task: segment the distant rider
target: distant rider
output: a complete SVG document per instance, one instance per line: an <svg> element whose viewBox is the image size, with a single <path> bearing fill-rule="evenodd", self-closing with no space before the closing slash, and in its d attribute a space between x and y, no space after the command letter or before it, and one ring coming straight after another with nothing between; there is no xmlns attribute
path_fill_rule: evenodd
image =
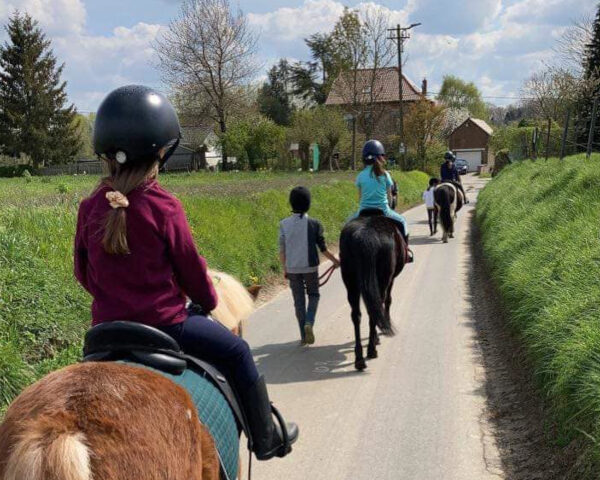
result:
<svg viewBox="0 0 600 480"><path fill-rule="evenodd" d="M441 182L449 182L454 185L462 192L465 204L469 202L463 187L460 176L456 167L454 163L456 158L452 151L447 151L444 156L444 162L441 166L440 170Z"/></svg>

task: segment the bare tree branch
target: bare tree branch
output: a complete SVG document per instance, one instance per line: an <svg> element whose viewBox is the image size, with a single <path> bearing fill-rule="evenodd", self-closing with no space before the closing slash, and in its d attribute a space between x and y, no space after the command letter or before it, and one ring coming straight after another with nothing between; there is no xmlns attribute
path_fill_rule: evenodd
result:
<svg viewBox="0 0 600 480"><path fill-rule="evenodd" d="M236 96L240 88L249 82L257 72L258 66L255 59L258 37L250 29L246 18L240 10L233 12L229 0L184 0L178 18L169 25L167 30L155 43L154 47L157 53L159 67L163 74L163 78L181 98L188 98L190 103L197 105L217 123L222 134L226 132L231 108L237 101ZM227 168L227 154L223 151L223 169Z"/></svg>

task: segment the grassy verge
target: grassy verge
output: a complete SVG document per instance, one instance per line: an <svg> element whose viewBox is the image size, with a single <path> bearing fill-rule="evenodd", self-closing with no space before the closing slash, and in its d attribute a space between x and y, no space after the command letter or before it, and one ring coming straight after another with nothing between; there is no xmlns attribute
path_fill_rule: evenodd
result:
<svg viewBox="0 0 600 480"><path fill-rule="evenodd" d="M90 322L90 298L75 282L72 275L72 246L77 208L80 200L94 188L98 177L69 177L0 179L0 411L24 386L48 372L76 360L79 356L82 337ZM336 242L345 219L357 206L356 191L352 181L356 174L343 172L330 174L212 174L166 175L160 181L178 196L185 207L199 250L207 259L210 266L233 274L247 284L268 281L270 276L280 271L277 252L278 221L289 214L287 199L290 187L300 184L310 186L313 196L313 207L310 214L323 222L328 242ZM401 194L399 210L419 201L428 179L422 172L394 172Z"/></svg>
<svg viewBox="0 0 600 480"><path fill-rule="evenodd" d="M593 469L600 465L600 317L600 173L598 169L599 155L587 162L583 156L574 156L561 161L556 160L517 163L506 168L482 192L478 201L477 218L481 228L484 249L514 327L527 347L535 367L535 372L548 398L551 413L556 424L556 441L562 445L573 444L575 449L582 445L580 465L583 471L576 478L596 478Z"/></svg>

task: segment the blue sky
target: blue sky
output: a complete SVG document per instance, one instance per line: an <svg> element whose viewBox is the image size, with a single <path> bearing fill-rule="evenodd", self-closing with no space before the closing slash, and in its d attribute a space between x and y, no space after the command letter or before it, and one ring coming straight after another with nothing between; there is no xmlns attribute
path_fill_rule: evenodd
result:
<svg viewBox="0 0 600 480"><path fill-rule="evenodd" d="M497 104L511 103L519 94L522 82L551 58L554 41L566 27L583 15L595 13L597 0L362 0L239 0L239 6L248 16L251 26L260 34L259 59L266 68L279 58L306 59L309 55L302 39L313 33L330 30L345 5L362 10L375 7L383 9L391 23L423 22L406 45L407 61L405 73L419 86L423 76L428 78L431 92L439 88L444 74L453 74L476 83L488 100ZM46 32L60 61L66 63L64 77L67 81L70 99L82 111L94 111L105 94L114 88L127 83L141 83L164 89L154 63L152 42L178 13L180 0L0 0L0 23L5 23L11 11L16 8L30 13Z"/></svg>

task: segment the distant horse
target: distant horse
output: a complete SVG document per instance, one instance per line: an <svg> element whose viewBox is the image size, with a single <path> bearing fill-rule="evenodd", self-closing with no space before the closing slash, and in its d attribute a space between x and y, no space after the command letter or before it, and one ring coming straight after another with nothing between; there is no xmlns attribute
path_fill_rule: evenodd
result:
<svg viewBox="0 0 600 480"><path fill-rule="evenodd" d="M219 476L219 460L214 441L206 427L200 423L195 407L187 391L164 376L151 370L114 362L91 362L72 365L49 374L23 391L8 408L4 421L0 426L0 480L217 480ZM221 278L214 283L221 302L220 312L234 327L252 312L254 300L241 284L228 275L212 272L210 276Z"/></svg>
<svg viewBox="0 0 600 480"><path fill-rule="evenodd" d="M347 290L347 297L352 310L351 314L355 335L355 368L360 371L366 368L360 336L360 324L361 318L360 303L361 295L365 303L369 317L369 339L367 353L369 359L377 358L376 346L378 342L377 327L386 335L395 335L390 316L391 294L395 278L399 275L407 261L406 244L394 222L382 215L364 211L359 217L346 224L341 233L340 242L341 274Z"/></svg>
<svg viewBox="0 0 600 480"><path fill-rule="evenodd" d="M462 208L464 201L462 193L456 186L449 182L443 182L434 189L434 199L439 212L439 216L442 226L443 232L442 241L447 244L449 238L454 238L454 225L456 217L456 213Z"/></svg>

